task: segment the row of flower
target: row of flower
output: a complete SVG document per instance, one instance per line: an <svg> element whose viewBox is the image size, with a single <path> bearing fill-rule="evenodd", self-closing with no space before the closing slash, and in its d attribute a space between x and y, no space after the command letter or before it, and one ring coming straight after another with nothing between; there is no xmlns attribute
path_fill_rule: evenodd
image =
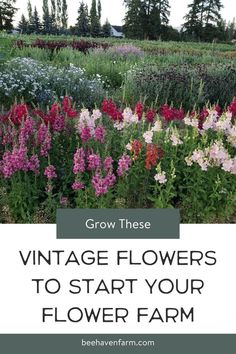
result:
<svg viewBox="0 0 236 354"><path fill-rule="evenodd" d="M229 221L236 211L236 123L236 100L224 111L218 106L187 114L183 110L164 105L159 112L153 109L148 109L140 101L133 110L129 108L121 109L110 99L104 99L101 109L77 111L73 105L71 98L65 97L61 103L56 102L46 111L30 107L24 103L13 105L10 111L0 117L0 202L2 222L54 222L57 207L106 208L126 208L177 207L181 209L182 222L198 222Z"/></svg>
<svg viewBox="0 0 236 354"><path fill-rule="evenodd" d="M77 50L84 53L87 53L90 49L97 48L107 49L110 46L106 43L102 43L94 41L78 40L69 41L63 40L51 40L37 39L30 44L27 43L23 40L17 40L14 44L15 47L21 49L25 47L29 47L36 48L45 49L53 51L57 51L64 48L71 48L75 50Z"/></svg>

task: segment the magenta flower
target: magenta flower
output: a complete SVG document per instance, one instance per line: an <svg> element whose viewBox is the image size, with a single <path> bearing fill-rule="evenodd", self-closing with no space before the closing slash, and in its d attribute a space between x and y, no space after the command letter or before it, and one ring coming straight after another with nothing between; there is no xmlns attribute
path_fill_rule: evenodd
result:
<svg viewBox="0 0 236 354"><path fill-rule="evenodd" d="M113 161L112 157L108 156L109 157L106 157L103 164L104 164L104 168L106 172L108 172L113 170L113 165L114 159Z"/></svg>
<svg viewBox="0 0 236 354"><path fill-rule="evenodd" d="M27 167L29 171L33 171L37 176L39 173L40 162L38 156L38 155L34 154L36 155L31 156L31 157L28 162Z"/></svg>
<svg viewBox="0 0 236 354"><path fill-rule="evenodd" d="M58 132L60 132L64 130L65 124L65 117L62 115L57 115L54 120L52 124L53 131Z"/></svg>
<svg viewBox="0 0 236 354"><path fill-rule="evenodd" d="M2 162L1 171L3 174L5 178L9 178L15 173L18 171L27 171L28 158L27 157L27 148L25 147L21 147L19 148L14 148L12 152L8 151L4 153Z"/></svg>
<svg viewBox="0 0 236 354"><path fill-rule="evenodd" d="M118 164L118 168L117 173L119 177L120 175L120 177L124 175L129 169L131 167L132 161L130 157L131 156L125 155L123 155L119 160Z"/></svg>
<svg viewBox="0 0 236 354"><path fill-rule="evenodd" d="M77 181L73 183L72 188L73 190L77 191L81 190L85 188L85 186L82 182L78 181Z"/></svg>
<svg viewBox="0 0 236 354"><path fill-rule="evenodd" d="M101 168L101 159L99 155L95 154L91 154L87 157L88 165L88 170L92 171L97 169Z"/></svg>
<svg viewBox="0 0 236 354"><path fill-rule="evenodd" d="M105 142L106 130L103 126L98 126L97 128L96 126L95 133L95 140L100 142L103 143Z"/></svg>
<svg viewBox="0 0 236 354"><path fill-rule="evenodd" d="M19 141L20 145L25 145L31 136L34 134L35 130L34 128L35 124L34 120L31 118L27 118L24 122L22 127L20 128L19 137Z"/></svg>
<svg viewBox="0 0 236 354"><path fill-rule="evenodd" d="M76 153L74 155L74 164L73 173L76 174L85 172L85 153L83 149L84 148L79 148L81 149L77 149Z"/></svg>
<svg viewBox="0 0 236 354"><path fill-rule="evenodd" d="M57 178L56 168L52 165L49 165L45 170L44 175L50 180L55 179L53 178Z"/></svg>
<svg viewBox="0 0 236 354"><path fill-rule="evenodd" d="M105 177L104 178L100 175L102 174L97 173L93 178L92 180L92 184L95 190L96 196L98 197L107 193L111 187L115 184L116 180L116 176L115 175L110 173Z"/></svg>
<svg viewBox="0 0 236 354"><path fill-rule="evenodd" d="M84 127L81 132L81 140L82 138L83 142L86 142L91 139L92 136L91 131L89 127Z"/></svg>

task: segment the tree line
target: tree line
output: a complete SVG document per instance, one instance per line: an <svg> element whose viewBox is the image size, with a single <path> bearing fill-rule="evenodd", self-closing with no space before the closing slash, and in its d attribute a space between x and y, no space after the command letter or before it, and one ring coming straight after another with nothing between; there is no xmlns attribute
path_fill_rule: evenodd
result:
<svg viewBox="0 0 236 354"><path fill-rule="evenodd" d="M124 0L126 8L124 31L127 37L135 39L151 39L153 40L162 38L168 40L192 40L211 41L215 39L222 40L230 40L236 37L236 28L235 21L227 23L223 19L221 13L223 5L221 0L193 0L188 6L188 13L183 17L184 22L182 25L180 30L175 29L169 25L170 12L171 8L168 0Z"/></svg>
<svg viewBox="0 0 236 354"><path fill-rule="evenodd" d="M126 11L124 22L123 30L127 38L136 39L146 39L155 40L159 39L168 40L192 40L211 41L217 39L223 41L228 41L236 38L236 26L235 21L227 23L223 19L221 13L223 5L221 0L193 0L188 6L188 10L183 19L183 23L180 29L176 29L169 25L169 21L171 12L171 7L168 0L124 0ZM28 15L23 14L17 28L24 34L71 34L81 36L88 36L97 37L101 36L108 37L111 35L111 26L108 20L102 26L101 22L102 8L100 0L92 0L90 10L84 0L79 3L77 23L68 29L68 9L67 0L42 0L42 18L40 18L36 5L33 9L30 0L28 0ZM18 9L15 6L16 0L0 0L0 30L9 30L13 28L13 22L14 16Z"/></svg>
<svg viewBox="0 0 236 354"><path fill-rule="evenodd" d="M90 36L95 37L102 36L110 36L111 32L111 26L107 19L102 27L101 22L102 7L100 0L92 0L90 11L84 1L79 2L78 16L76 25L68 28L68 9L67 0L42 0L42 18L40 18L38 10L36 6L33 8L30 0L29 0L27 6L27 15L22 14L20 22L18 24L17 29L23 34L46 34L50 35L65 34L73 34L81 36ZM0 30L11 30L13 27L13 22L14 16L18 10L15 6L16 0L8 0L2 1L0 0Z"/></svg>

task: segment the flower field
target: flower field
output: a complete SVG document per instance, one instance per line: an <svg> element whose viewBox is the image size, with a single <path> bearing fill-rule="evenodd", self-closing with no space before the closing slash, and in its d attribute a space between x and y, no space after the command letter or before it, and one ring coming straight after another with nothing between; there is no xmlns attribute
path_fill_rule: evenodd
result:
<svg viewBox="0 0 236 354"><path fill-rule="evenodd" d="M55 222L56 208L180 208L183 223L235 222L236 213L236 91L236 75L233 51L231 47L215 49L216 63L209 63L210 48L178 48L179 44L161 54L164 44L154 46L152 42L132 43L88 43L71 40L67 43L32 39L32 45L21 40L10 41L11 52L6 55L0 67L0 102L2 109L0 116L0 216L2 223L42 223Z"/></svg>

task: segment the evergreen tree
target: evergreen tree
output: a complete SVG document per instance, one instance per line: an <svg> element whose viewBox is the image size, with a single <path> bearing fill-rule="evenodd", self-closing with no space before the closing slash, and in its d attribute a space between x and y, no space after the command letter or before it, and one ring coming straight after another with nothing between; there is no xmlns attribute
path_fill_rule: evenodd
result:
<svg viewBox="0 0 236 354"><path fill-rule="evenodd" d="M67 2L66 0L62 0L62 12L61 19L62 27L63 29L67 29L68 25L68 9Z"/></svg>
<svg viewBox="0 0 236 354"><path fill-rule="evenodd" d="M37 35L38 34L41 32L41 24L40 19L36 6L34 7L33 18L33 25L34 31Z"/></svg>
<svg viewBox="0 0 236 354"><path fill-rule="evenodd" d="M101 17L102 9L101 2L102 1L98 0L98 15L99 21L101 21Z"/></svg>
<svg viewBox="0 0 236 354"><path fill-rule="evenodd" d="M57 16L56 15L57 21L57 27L60 28L61 26L62 10L62 4L61 0L57 0L57 12L56 10Z"/></svg>
<svg viewBox="0 0 236 354"><path fill-rule="evenodd" d="M102 28L102 33L104 37L110 37L111 35L111 26L107 18Z"/></svg>
<svg viewBox="0 0 236 354"><path fill-rule="evenodd" d="M31 2L32 1L28 0L27 6L28 14L28 26L27 33L30 34L34 32L33 16L33 12Z"/></svg>
<svg viewBox="0 0 236 354"><path fill-rule="evenodd" d="M0 31L3 30L11 30L13 27L13 22L14 16L18 9L15 7L14 6L15 2L16 4L16 0L7 0L3 1L0 1Z"/></svg>
<svg viewBox="0 0 236 354"><path fill-rule="evenodd" d="M97 11L97 7L96 0L92 0L91 8L90 13L90 33L92 37L98 37L100 33L101 29L98 12Z"/></svg>
<svg viewBox="0 0 236 354"><path fill-rule="evenodd" d="M124 34L129 38L137 39L141 39L144 38L144 27L145 15L141 0L126 0L125 2L127 9L125 17Z"/></svg>
<svg viewBox="0 0 236 354"><path fill-rule="evenodd" d="M194 0L188 7L189 11L185 18L186 22L184 23L183 28L184 32L190 35L194 38L198 38L202 40L211 40L218 36L219 36L220 31L222 36L222 25L222 20L220 12L223 6L220 0Z"/></svg>
<svg viewBox="0 0 236 354"><path fill-rule="evenodd" d="M51 27L51 31L49 31L53 34L56 34L57 32L57 27L56 10L56 0L51 0L51 13L50 17Z"/></svg>
<svg viewBox="0 0 236 354"><path fill-rule="evenodd" d="M48 0L43 0L43 33L46 34L50 34L51 32L51 18L49 10Z"/></svg>
<svg viewBox="0 0 236 354"><path fill-rule="evenodd" d="M161 24L165 26L167 26L169 22L170 10L169 0L158 0L157 3L160 15Z"/></svg>
<svg viewBox="0 0 236 354"><path fill-rule="evenodd" d="M207 0L205 1L204 16L204 21L206 26L210 24L214 25L218 25L222 20L221 15L221 10L223 7L221 0Z"/></svg>
<svg viewBox="0 0 236 354"><path fill-rule="evenodd" d="M193 38L200 38L203 26L203 19L204 9L203 5L204 1L200 0L194 0L193 3L189 4L188 7L189 11L187 15L184 18L186 21L183 26L183 29L185 33L189 35Z"/></svg>
<svg viewBox="0 0 236 354"><path fill-rule="evenodd" d="M127 10L125 18L125 24L124 29L127 36L132 38L149 39L156 39L164 32L164 27L168 25L170 12L169 9L170 9L169 0L125 0L125 3Z"/></svg>
<svg viewBox="0 0 236 354"><path fill-rule="evenodd" d="M26 34L28 30L28 22L25 16L23 15L25 14L22 14L21 19L18 25L18 28L22 34Z"/></svg>
<svg viewBox="0 0 236 354"><path fill-rule="evenodd" d="M89 35L89 23L88 8L83 1L80 4L78 12L77 25L76 23L77 30L77 34L84 37Z"/></svg>
<svg viewBox="0 0 236 354"><path fill-rule="evenodd" d="M29 21L31 21L33 16L32 6L30 0L28 0L27 8L28 12L28 17Z"/></svg>

